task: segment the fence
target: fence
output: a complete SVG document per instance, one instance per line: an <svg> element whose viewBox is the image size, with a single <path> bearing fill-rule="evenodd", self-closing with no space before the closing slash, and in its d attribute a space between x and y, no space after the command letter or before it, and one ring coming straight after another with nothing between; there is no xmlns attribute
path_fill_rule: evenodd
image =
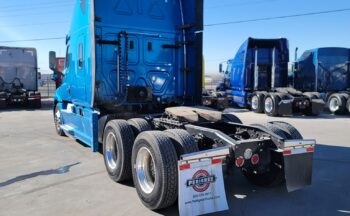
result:
<svg viewBox="0 0 350 216"><path fill-rule="evenodd" d="M43 74L40 81L39 79L39 91L41 94L42 98L52 98L54 97L55 89L56 91L55 83L52 79L51 75L50 75Z"/></svg>

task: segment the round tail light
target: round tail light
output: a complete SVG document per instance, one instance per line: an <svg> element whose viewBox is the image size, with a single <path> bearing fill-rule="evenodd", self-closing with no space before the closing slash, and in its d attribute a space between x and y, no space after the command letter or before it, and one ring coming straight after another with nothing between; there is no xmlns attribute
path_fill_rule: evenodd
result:
<svg viewBox="0 0 350 216"><path fill-rule="evenodd" d="M258 154L254 154L251 158L251 162L253 165L257 165L258 164L260 159Z"/></svg>
<svg viewBox="0 0 350 216"><path fill-rule="evenodd" d="M242 167L244 165L245 161L245 159L241 156L237 158L236 159L235 163L237 167Z"/></svg>

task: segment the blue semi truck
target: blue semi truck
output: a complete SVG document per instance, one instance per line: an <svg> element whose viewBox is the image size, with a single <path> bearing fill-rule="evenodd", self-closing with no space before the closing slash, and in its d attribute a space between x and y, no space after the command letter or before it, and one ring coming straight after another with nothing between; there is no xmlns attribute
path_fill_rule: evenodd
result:
<svg viewBox="0 0 350 216"><path fill-rule="evenodd" d="M132 1L96 0L78 0L75 6L71 29L66 39L67 51L62 83L55 93L53 115L57 133L62 136L67 135L91 147L93 151L102 151L106 169L112 180L120 182L132 179L140 199L145 206L152 210L165 208L173 204L176 200L183 201L183 197L178 197L178 192L195 189L206 197L205 189L215 193L213 187L217 184L211 170L211 164L221 163L226 170L240 169L247 178L254 183L265 186L285 181L288 190L293 191L311 184L313 152L315 140L304 139L294 127L284 122L272 122L262 125L244 125L236 116L200 107L202 87L202 56L203 0ZM212 159L211 163L202 168L209 171L202 171L189 182L180 184L183 169L191 169L191 162L199 162ZM50 67L54 69L56 65L56 54L50 51ZM206 202L215 202L215 199L207 199ZM187 205L197 205L193 202Z"/></svg>
<svg viewBox="0 0 350 216"><path fill-rule="evenodd" d="M327 104L328 108L331 113L339 114L350 113L350 49L346 48L326 47L324 48L319 48L305 51L301 57L296 61L293 67L293 85L298 89L305 91L319 92L314 96L323 98Z"/></svg>
<svg viewBox="0 0 350 216"><path fill-rule="evenodd" d="M283 38L277 39L262 39L248 38L242 45L233 59L227 61L227 69L223 71L223 65L220 63L220 72L224 73L224 82L217 87L217 91L225 91L226 95L233 104L245 108L251 108L253 112L261 113L265 112L269 116L289 115L298 112L308 115L319 115L324 106L324 102L313 93L309 92L304 93L288 86L288 74L289 52L289 47L287 39Z"/></svg>

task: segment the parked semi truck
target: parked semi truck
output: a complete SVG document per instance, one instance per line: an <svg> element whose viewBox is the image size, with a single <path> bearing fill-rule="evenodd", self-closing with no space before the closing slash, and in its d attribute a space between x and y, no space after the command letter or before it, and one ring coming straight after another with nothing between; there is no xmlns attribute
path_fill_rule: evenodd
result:
<svg viewBox="0 0 350 216"><path fill-rule="evenodd" d="M112 180L119 182L133 179L139 198L146 207L153 210L165 208L173 204L177 200L182 204L185 198L195 199L182 194L194 192L200 194L201 202L186 202L187 210L194 214L192 206L209 202L216 204L213 208L220 206L215 195L223 183L219 173L214 174L212 166L219 164L230 170L237 166L251 182L264 186L286 181L287 190L292 191L311 184L313 152L316 140L304 139L294 127L284 122L273 122L262 125L243 125L236 116L201 107L202 79L203 0L131 1L94 0L86 1L78 0L76 4L71 29L66 41L67 51L63 82L56 92L53 113L56 130L59 135L67 135L90 146L94 152L99 150L101 143L106 169ZM50 52L50 66L55 64L55 52ZM199 169L191 174L188 180L183 173ZM204 167L194 166L193 163L207 163Z"/></svg>
<svg viewBox="0 0 350 216"><path fill-rule="evenodd" d="M330 48L319 48L305 51L301 57L295 63L293 68L294 79L293 79L295 88L305 91L319 92L314 97L320 97L324 99L330 112L337 114L350 113L350 50L347 48Z"/></svg>
<svg viewBox="0 0 350 216"><path fill-rule="evenodd" d="M319 115L324 106L324 102L313 93L309 92L304 93L294 88L288 87L288 75L289 47L287 39L260 39L248 38L239 49L235 57L227 62L227 69L224 71L222 63L220 66L220 72L224 72L224 78L224 82L218 85L217 90L226 92L226 95L234 105L246 108L251 108L253 112L261 113L265 112L269 116L288 115L292 115L293 113L300 112L307 115Z"/></svg>
<svg viewBox="0 0 350 216"><path fill-rule="evenodd" d="M32 108L41 108L41 95L38 91L38 80L40 77L40 73L38 73L37 58L37 52L35 48L28 48L6 47L0 47L0 108L6 108L8 105L19 104L31 107Z"/></svg>

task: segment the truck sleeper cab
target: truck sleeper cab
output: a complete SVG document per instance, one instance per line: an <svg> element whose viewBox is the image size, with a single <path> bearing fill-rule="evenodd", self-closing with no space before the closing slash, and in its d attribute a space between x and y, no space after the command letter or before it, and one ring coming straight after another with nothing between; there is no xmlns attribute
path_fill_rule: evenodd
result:
<svg viewBox="0 0 350 216"><path fill-rule="evenodd" d="M71 31L67 37L67 55L62 85L56 90L53 114L57 133L62 136L66 135L78 140L91 147L93 151L98 151L101 144L106 170L113 181L120 182L132 179L140 199L145 206L153 210L165 208L174 204L183 185L178 185L178 161L188 163L193 160L223 157L228 168L237 167L253 182L260 185L267 185L285 181L289 192L311 184L312 162L315 140L305 140L294 127L285 123L272 122L265 125L244 125L236 116L195 106L201 105L202 77L202 50L203 0L131 1L94 0L86 1L78 0L76 4ZM50 67L55 68L56 57L54 52L50 52Z"/></svg>
<svg viewBox="0 0 350 216"><path fill-rule="evenodd" d="M318 115L322 110L324 105L322 101L313 94L303 93L293 88L288 88L288 73L289 51L288 43L287 39L259 39L249 38L239 49L234 59L229 60L225 77L226 83L226 93L231 99L233 104L243 107L250 108L255 112L260 113L264 112L268 115L274 116L283 115L291 115L297 112L301 112L308 115Z"/></svg>
<svg viewBox="0 0 350 216"><path fill-rule="evenodd" d="M350 49L346 48L327 47L305 51L301 57L296 62L293 68L294 82L295 87L304 91L312 91L317 92L320 97L324 99L330 112L336 114L344 114L350 112Z"/></svg>
<svg viewBox="0 0 350 216"><path fill-rule="evenodd" d="M28 48L6 47L0 47L0 109L3 109L10 105L15 105L28 106L31 108L41 108L41 95L38 91L38 79L41 75L38 73L37 58L37 52L35 48Z"/></svg>

